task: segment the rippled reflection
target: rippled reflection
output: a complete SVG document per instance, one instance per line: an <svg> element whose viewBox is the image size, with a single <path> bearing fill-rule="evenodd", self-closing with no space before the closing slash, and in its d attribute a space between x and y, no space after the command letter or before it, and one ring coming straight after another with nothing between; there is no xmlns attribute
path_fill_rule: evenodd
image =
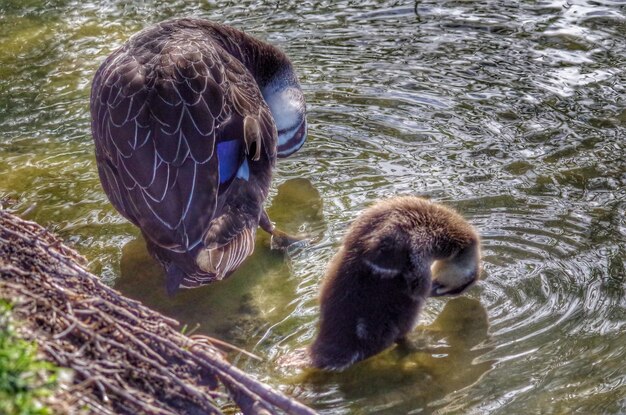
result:
<svg viewBox="0 0 626 415"><path fill-rule="evenodd" d="M307 1L130 2L26 1L4 0L0 10L0 203L57 231L89 258L92 269L115 287L205 333L215 335L256 352L265 362L236 358L240 367L283 389L289 390L325 413L623 413L626 409L626 116L625 104L626 6L618 0L490 2L466 1ZM88 97L91 78L100 61L130 35L151 22L184 15L206 17L232 24L282 47L295 62L308 101L309 141L294 158L279 161L269 210L280 227L309 236L315 243L285 255L270 250L268 238L260 232L255 253L230 280L168 298L164 293L162 271L149 259L136 229L115 212L99 187L89 130ZM458 208L482 233L484 248L484 280L461 299L429 301L408 348L394 348L341 374L292 373L275 365L279 358L312 342L317 318L317 286L348 224L375 199L400 193L425 195Z"/></svg>
<svg viewBox="0 0 626 415"><path fill-rule="evenodd" d="M455 398L449 395L462 390L475 382L492 367L494 362L480 359L491 347L484 345L488 338L488 324L487 313L478 300L467 298L457 298L449 301L432 324L419 327L408 342L358 364L341 373L328 373L310 370L289 382L301 385L316 393L319 407L331 409L336 407L338 394L342 401L352 403L345 409L352 414L360 408L367 408L371 412L407 413L416 408L425 407L430 411L443 406Z"/></svg>

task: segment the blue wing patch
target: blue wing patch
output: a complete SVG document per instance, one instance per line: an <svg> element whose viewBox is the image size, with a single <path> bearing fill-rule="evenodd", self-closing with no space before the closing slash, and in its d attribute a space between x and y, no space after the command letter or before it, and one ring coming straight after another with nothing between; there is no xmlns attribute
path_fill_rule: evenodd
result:
<svg viewBox="0 0 626 415"><path fill-rule="evenodd" d="M249 179L249 167L247 159L244 157L241 163L242 155L241 140L234 140L222 141L217 144L217 153L219 169L219 183L223 184L229 181L235 177L248 181Z"/></svg>
<svg viewBox="0 0 626 415"><path fill-rule="evenodd" d="M241 141L236 139L234 140L224 141L217 143L217 151L219 170L219 183L222 184L232 179L240 167L241 153Z"/></svg>

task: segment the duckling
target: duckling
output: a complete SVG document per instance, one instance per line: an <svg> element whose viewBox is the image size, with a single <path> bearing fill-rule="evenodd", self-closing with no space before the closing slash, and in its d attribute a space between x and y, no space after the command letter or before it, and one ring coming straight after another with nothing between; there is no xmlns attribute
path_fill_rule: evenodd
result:
<svg viewBox="0 0 626 415"><path fill-rule="evenodd" d="M406 196L393 198L380 202L365 210L350 227L339 251L329 264L320 294L321 311L318 334L309 350L310 363L315 367L332 370L341 370L356 362L377 354L394 343L402 341L410 330L414 328L420 310L428 296L458 295L468 289L479 277L480 243L479 236L472 226L453 210L419 197Z"/></svg>
<svg viewBox="0 0 626 415"><path fill-rule="evenodd" d="M174 292L180 287L191 288L228 277L253 252L257 226L271 233L278 243L288 244L294 240L275 228L263 208L277 157L287 157L304 145L307 129L304 97L292 64L283 52L234 28L206 20L192 19L177 19L159 23L136 34L106 59L95 74L91 92L92 131L100 180L109 199L116 209L141 230L149 251L166 269L168 292Z"/></svg>

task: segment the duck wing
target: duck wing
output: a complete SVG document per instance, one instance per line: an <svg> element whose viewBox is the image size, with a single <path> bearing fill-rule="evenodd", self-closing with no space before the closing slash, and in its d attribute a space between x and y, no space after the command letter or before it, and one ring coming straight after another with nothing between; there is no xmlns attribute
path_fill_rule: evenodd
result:
<svg viewBox="0 0 626 415"><path fill-rule="evenodd" d="M220 191L218 197L218 203L214 216L204 236L203 248L196 257L196 261L201 270L210 275L212 279L223 279L235 271L253 251L256 232L262 212L263 203L267 196L271 177L271 172L276 156L276 151L261 151L261 149L273 149L267 143L275 143L276 133L272 128L273 122L269 111L263 111L258 118L244 117L242 126L244 131L242 138L236 140L220 141L217 145L217 157L220 162ZM184 286L195 286L208 282L206 276L200 275L185 280ZM247 148L243 155L236 149ZM233 168L231 161L236 161ZM273 141L268 139L273 136Z"/></svg>
<svg viewBox="0 0 626 415"><path fill-rule="evenodd" d="M243 162L249 163L248 185L254 173L264 172L263 177L252 181L252 185L260 188L261 205L267 194L272 167L276 156L276 131L273 120L254 79L240 62L200 31L192 28L158 25L136 35L104 62L94 77L91 100L92 126L99 172L104 189L112 203L123 215L140 228L153 247L162 248L158 255L194 253L202 247L218 206L225 205L223 200L233 186ZM222 161L215 151L220 142L237 140L242 144L233 152L225 152ZM190 265L183 270L189 274L197 271L197 267ZM240 233L249 225L243 222L235 228ZM250 237L246 235L238 238L249 242Z"/></svg>

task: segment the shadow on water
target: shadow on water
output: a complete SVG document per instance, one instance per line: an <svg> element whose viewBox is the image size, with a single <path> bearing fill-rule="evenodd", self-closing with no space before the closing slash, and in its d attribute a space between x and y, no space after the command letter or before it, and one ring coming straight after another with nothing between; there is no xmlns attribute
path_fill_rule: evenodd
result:
<svg viewBox="0 0 626 415"><path fill-rule="evenodd" d="M438 401L448 395L471 385L493 367L494 360L480 360L493 347L487 346L489 322L486 311L478 300L464 297L449 299L441 312L431 324L417 327L406 344L398 345L378 355L357 364L343 372L335 373L307 370L289 381L304 389L301 393L305 396L310 393L322 397L330 391L347 401L355 403L353 409L368 408L368 413L407 413L418 408L424 413L429 413L441 406ZM334 402L329 401L328 410L334 406ZM317 407L325 410L325 403Z"/></svg>
<svg viewBox="0 0 626 415"><path fill-rule="evenodd" d="M190 290L180 290L175 296L168 296L165 291L165 272L149 254L141 237L132 240L123 247L121 261L121 274L113 286L126 295L178 320L196 333L216 336L240 346L251 347L249 335L263 329L264 325L279 317L288 306L295 288L295 281L289 279L289 253L270 249L270 236L259 230L257 234L255 251L234 274L225 280ZM276 225L287 232L303 234L312 239L320 239L325 229L321 208L323 204L319 193L307 179L291 179L279 186L268 212Z"/></svg>

